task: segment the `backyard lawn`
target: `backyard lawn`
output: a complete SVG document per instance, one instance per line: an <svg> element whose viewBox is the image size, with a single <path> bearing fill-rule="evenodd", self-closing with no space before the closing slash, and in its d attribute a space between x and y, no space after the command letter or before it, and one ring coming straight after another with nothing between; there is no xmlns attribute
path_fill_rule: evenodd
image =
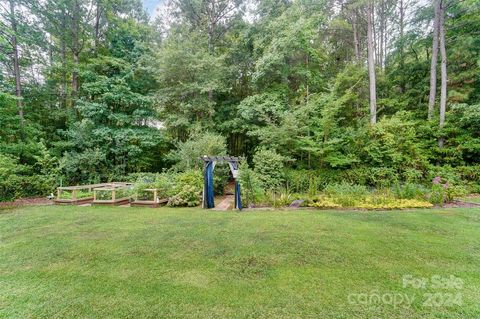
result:
<svg viewBox="0 0 480 319"><path fill-rule="evenodd" d="M39 206L0 211L0 318L480 318L480 209L447 209L380 212L314 211L291 211L219 212L196 209Z"/></svg>

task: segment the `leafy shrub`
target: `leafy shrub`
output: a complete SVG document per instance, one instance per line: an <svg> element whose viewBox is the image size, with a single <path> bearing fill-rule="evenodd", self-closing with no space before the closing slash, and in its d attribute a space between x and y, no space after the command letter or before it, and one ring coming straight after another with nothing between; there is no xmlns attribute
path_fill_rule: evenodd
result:
<svg viewBox="0 0 480 319"><path fill-rule="evenodd" d="M455 185L443 179L439 175L432 180L432 186L429 199L432 204L443 205L444 203L452 201L456 198L465 196L469 193L466 187L461 185Z"/></svg>
<svg viewBox="0 0 480 319"><path fill-rule="evenodd" d="M265 149L261 149L255 153L253 158L254 166L254 170L258 175L258 177L264 190L277 190L282 184L284 180L284 175L283 168L284 157L278 154L274 151Z"/></svg>
<svg viewBox="0 0 480 319"><path fill-rule="evenodd" d="M240 183L243 206L249 207L257 203L260 199L263 193L261 186L260 179L255 171L248 167L248 164L245 162L240 164L239 171L239 177L238 179Z"/></svg>
<svg viewBox="0 0 480 319"><path fill-rule="evenodd" d="M435 205L443 205L446 201L446 193L444 185L440 184L433 184L431 190L429 197L429 202Z"/></svg>
<svg viewBox="0 0 480 319"><path fill-rule="evenodd" d="M393 193L397 199L425 199L427 195L428 191L427 190L424 186L416 184L410 183L406 183L404 184L398 184L393 187L392 188Z"/></svg>
<svg viewBox="0 0 480 319"><path fill-rule="evenodd" d="M184 172L175 174L173 177L173 185L171 193L172 195L169 199L168 206L186 206L191 207L198 206L201 201L201 195L203 188L203 179L201 171L197 170L189 170Z"/></svg>
<svg viewBox="0 0 480 319"><path fill-rule="evenodd" d="M194 186L190 185L186 185L181 191L169 199L168 206L181 206L194 207L199 205L201 201L200 199L201 195L201 191L200 191Z"/></svg>
<svg viewBox="0 0 480 319"><path fill-rule="evenodd" d="M446 190L446 200L449 202L460 197L463 197L469 194L469 193L466 187L465 186L457 185L449 185Z"/></svg>
<svg viewBox="0 0 480 319"><path fill-rule="evenodd" d="M178 173L173 175L173 185L174 183L173 192L176 194L183 190L184 186L192 186L196 190L203 191L203 178L202 171L198 170L193 170L188 170L184 172Z"/></svg>
<svg viewBox="0 0 480 319"><path fill-rule="evenodd" d="M169 156L172 160L177 162L174 169L181 170L200 169L203 165L202 156L206 155L211 156L218 156L226 154L226 143L224 137L215 133L209 132L195 132L191 135L190 139L185 142L179 144L177 149L171 152Z"/></svg>
<svg viewBox="0 0 480 319"><path fill-rule="evenodd" d="M44 196L53 192L56 186L55 177L50 175L38 175L40 174L30 175L29 167L19 164L16 158L0 154L0 201L8 201L23 197Z"/></svg>

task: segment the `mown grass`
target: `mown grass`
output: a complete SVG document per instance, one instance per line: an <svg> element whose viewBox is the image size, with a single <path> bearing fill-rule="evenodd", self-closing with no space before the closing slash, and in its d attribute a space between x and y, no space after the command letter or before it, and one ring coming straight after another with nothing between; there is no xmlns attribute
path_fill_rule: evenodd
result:
<svg viewBox="0 0 480 319"><path fill-rule="evenodd" d="M480 209L458 209L370 212L294 211L256 212L216 212L197 209L86 207L30 207L0 212L0 317L5 318L478 318L480 314ZM459 277L465 285L460 289L433 289L430 284L426 289L402 288L402 278L407 275L430 278L434 275ZM349 303L349 295L357 293L378 294L406 294L414 299L413 303L396 305L387 302ZM460 305L439 305L431 307L424 305L427 293L461 293Z"/></svg>
<svg viewBox="0 0 480 319"><path fill-rule="evenodd" d="M480 203L480 196L470 196L472 197L467 197L459 198L459 200L467 202L476 203Z"/></svg>

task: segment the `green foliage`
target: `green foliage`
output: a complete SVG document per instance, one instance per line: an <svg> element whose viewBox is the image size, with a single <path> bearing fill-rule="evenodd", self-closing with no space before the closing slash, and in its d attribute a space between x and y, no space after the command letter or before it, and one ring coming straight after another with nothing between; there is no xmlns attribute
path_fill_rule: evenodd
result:
<svg viewBox="0 0 480 319"><path fill-rule="evenodd" d="M201 202L201 191L200 191L195 187L190 185L186 185L181 191L173 196L169 199L168 206L182 206L193 207L198 206Z"/></svg>
<svg viewBox="0 0 480 319"><path fill-rule="evenodd" d="M169 154L171 159L176 162L175 167L178 170L199 169L203 167L203 162L200 158L205 155L210 156L219 156L226 155L226 144L224 136L209 132L204 133L194 133L187 141L179 143L177 149L173 151Z"/></svg>
<svg viewBox="0 0 480 319"><path fill-rule="evenodd" d="M401 199L425 199L425 195L428 191L427 190L424 186L416 184L410 183L406 183L404 184L396 184L392 189L392 191L396 198Z"/></svg>
<svg viewBox="0 0 480 319"><path fill-rule="evenodd" d="M168 206L186 206L191 207L198 206L201 201L201 195L203 188L203 178L201 170L189 170L184 172L180 173L174 175L173 180L173 188L172 192L173 196L169 198Z"/></svg>
<svg viewBox="0 0 480 319"><path fill-rule="evenodd" d="M263 190L261 186L261 182L258 174L254 170L250 168L246 162L240 164L239 171L239 175L238 179L241 187L241 193L243 206L250 207L258 203L261 198L263 194Z"/></svg>
<svg viewBox="0 0 480 319"><path fill-rule="evenodd" d="M273 151L266 149L261 149L254 154L253 160L254 166L254 170L257 174L263 189L268 190L276 190L280 187L284 180L284 162L285 158Z"/></svg>
<svg viewBox="0 0 480 319"><path fill-rule="evenodd" d="M78 190L76 194L76 199L93 198L93 191L83 190ZM68 191L64 190L61 193L60 198L63 199L73 199L73 195L72 191Z"/></svg>
<svg viewBox="0 0 480 319"><path fill-rule="evenodd" d="M334 198L335 203L339 204L344 207L355 207L356 202L364 200L367 196L369 192L365 186L361 185L354 185L346 183L342 183L340 184L336 184L328 185L325 189L325 194L329 196Z"/></svg>
<svg viewBox="0 0 480 319"><path fill-rule="evenodd" d="M361 185L355 185L344 183L329 185L325 188L325 192L308 201L308 206L320 208L351 208L374 209L391 209L414 208L427 208L433 206L430 202L426 200L427 196L427 192L425 188L421 188L415 185L408 185L398 186L393 189L393 192L388 189L381 189L374 191L370 191L365 187Z"/></svg>
<svg viewBox="0 0 480 319"><path fill-rule="evenodd" d="M141 199L145 199L152 200L154 194L150 191L145 191L145 189L157 189L157 194L158 198L163 199L167 198L170 196L174 195L174 173L136 173L130 175L129 180L134 182L133 192L137 198Z"/></svg>

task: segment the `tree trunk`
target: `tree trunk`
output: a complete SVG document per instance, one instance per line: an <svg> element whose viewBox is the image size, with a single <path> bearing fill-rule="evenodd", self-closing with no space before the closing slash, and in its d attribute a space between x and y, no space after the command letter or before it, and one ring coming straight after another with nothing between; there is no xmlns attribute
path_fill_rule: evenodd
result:
<svg viewBox="0 0 480 319"><path fill-rule="evenodd" d="M354 46L354 50L355 54L356 62L359 62L360 60L360 53L358 35L357 24L357 20L356 11L352 11L352 20L353 34Z"/></svg>
<svg viewBox="0 0 480 319"><path fill-rule="evenodd" d="M372 125L376 123L377 119L377 115L376 96L376 79L375 74L374 47L373 34L372 11L373 11L372 4L368 4L367 9L367 38L368 60L369 79L370 95L370 122Z"/></svg>
<svg viewBox="0 0 480 319"><path fill-rule="evenodd" d="M441 2L440 16L439 23L440 50L441 58L441 86L440 109L440 117L439 124L440 128L443 128L445 123L446 104L447 98L447 62L445 42L445 27L444 23L445 15L445 8L446 4L442 1ZM439 141L439 147L442 148L444 143L444 138L440 136Z"/></svg>
<svg viewBox="0 0 480 319"><path fill-rule="evenodd" d="M214 42L215 33L216 25L216 14L215 1L211 1L211 11L209 16L208 31L208 47L209 53L212 57L214 54L215 49ZM208 92L208 98L211 103L213 100L213 91L211 88ZM212 116L211 112L210 114L210 118Z"/></svg>
<svg viewBox="0 0 480 319"><path fill-rule="evenodd" d="M62 7L62 15L61 19L62 33L60 41L61 41L60 48L60 52L62 68L61 72L60 95L60 103L63 108L67 108L67 75L66 71L67 67L66 54L66 37L65 33L68 32L66 28L67 25L66 20L66 14L64 9Z"/></svg>
<svg viewBox="0 0 480 319"><path fill-rule="evenodd" d="M99 30L100 26L101 8L100 0L97 0L96 4L96 8L95 25L94 27L95 33L94 45L95 53L98 49L99 41L99 37L100 33Z"/></svg>
<svg viewBox="0 0 480 319"><path fill-rule="evenodd" d="M405 13L404 0L400 0L399 5L399 11L400 19L399 23L400 35L399 33L400 39L400 48L399 46L400 54L400 69L401 73L400 84L400 90L403 94L406 90L405 80L404 71L405 73L404 66L404 37L405 17Z"/></svg>
<svg viewBox="0 0 480 319"><path fill-rule="evenodd" d="M79 18L80 20L79 13L79 9L80 11L78 0L76 0L74 6L74 10L72 20L72 48L73 62L72 81L71 86L72 84L72 105L74 105L78 94L79 83L78 82L78 75L79 53Z"/></svg>
<svg viewBox="0 0 480 319"><path fill-rule="evenodd" d="M379 34L380 40L379 47L380 45L379 54L379 59L378 63L380 66L382 70L383 68L384 54L384 36L385 16L385 5L384 0L382 0L380 4L380 15L379 13L380 27Z"/></svg>
<svg viewBox="0 0 480 319"><path fill-rule="evenodd" d="M431 61L430 84L430 91L428 109L428 120L432 119L433 115L436 95L437 68L438 50L439 41L438 37L440 20L441 0L436 0L435 5L435 15L433 29L433 33L432 56Z"/></svg>
<svg viewBox="0 0 480 319"><path fill-rule="evenodd" d="M15 93L18 101L16 101L21 125L23 125L24 119L24 113L22 101L22 91L21 84L20 67L18 50L17 35L17 25L15 13L15 9L14 0L10 0L10 16L12 31L11 41L13 52L13 62L15 82Z"/></svg>

